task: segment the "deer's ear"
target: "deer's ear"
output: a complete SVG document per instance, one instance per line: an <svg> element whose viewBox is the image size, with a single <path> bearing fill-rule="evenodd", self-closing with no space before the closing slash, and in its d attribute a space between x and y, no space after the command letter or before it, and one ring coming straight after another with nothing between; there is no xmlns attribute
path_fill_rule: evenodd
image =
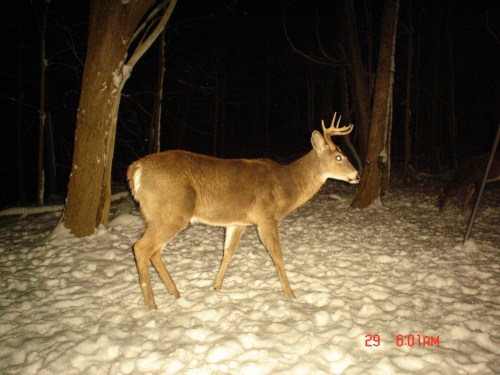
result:
<svg viewBox="0 0 500 375"><path fill-rule="evenodd" d="M326 143L323 136L319 132L315 130L316 131L313 131L311 138L311 143L313 147L316 151L320 151L324 150L325 147L327 147Z"/></svg>

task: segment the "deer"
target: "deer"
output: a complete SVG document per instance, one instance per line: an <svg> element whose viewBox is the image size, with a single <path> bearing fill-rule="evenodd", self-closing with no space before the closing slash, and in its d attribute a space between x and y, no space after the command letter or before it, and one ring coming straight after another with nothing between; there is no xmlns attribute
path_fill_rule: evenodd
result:
<svg viewBox="0 0 500 375"><path fill-rule="evenodd" d="M452 177L446 186L440 188L438 194L438 203L439 211L442 212L447 205L450 199L464 192L464 198L460 214L462 217L466 214L470 206L470 202L474 202L477 198L477 195L479 191L489 158L490 154L483 154L465 160L457 169ZM487 178L487 182L491 182L500 180L500 153L497 152L494 157L492 165Z"/></svg>
<svg viewBox="0 0 500 375"><path fill-rule="evenodd" d="M348 135L353 129L353 124L340 127L341 115L335 125L336 112L328 129L322 121L323 134L316 130L312 131L311 139L312 149L299 159L287 165L283 165L269 159L225 159L179 150L170 150L148 155L132 163L127 170L127 178L132 195L139 205L146 227L144 235L132 246L145 305L150 309L156 309L149 271L150 261L169 293L179 299L180 294L162 259L162 252L165 245L190 224L199 223L212 226L225 227L223 258L213 284L215 290L221 290L225 273L239 241L248 226L256 226L260 239L273 261L285 296L291 299L295 298L285 271L278 229L279 222L291 212L311 199L329 178L357 184L360 179L358 172L351 164L345 154L333 142L331 137Z"/></svg>

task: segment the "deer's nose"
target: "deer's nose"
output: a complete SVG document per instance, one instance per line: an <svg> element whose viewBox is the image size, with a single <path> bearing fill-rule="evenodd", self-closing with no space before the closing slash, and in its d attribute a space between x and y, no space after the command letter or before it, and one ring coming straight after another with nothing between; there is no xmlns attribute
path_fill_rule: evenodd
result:
<svg viewBox="0 0 500 375"><path fill-rule="evenodd" d="M355 178L354 179L350 178L352 179L349 179L349 183L354 184L355 184L359 183L360 179L359 173L357 173Z"/></svg>

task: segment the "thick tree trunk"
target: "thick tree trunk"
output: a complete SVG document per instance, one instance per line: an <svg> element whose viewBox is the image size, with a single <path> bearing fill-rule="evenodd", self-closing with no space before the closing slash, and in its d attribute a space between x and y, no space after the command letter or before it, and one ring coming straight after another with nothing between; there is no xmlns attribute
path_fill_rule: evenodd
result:
<svg viewBox="0 0 500 375"><path fill-rule="evenodd" d="M358 146L361 158L365 158L367 150L369 129L370 129L370 119L371 115L367 75L362 61L359 40L357 33L356 21L353 0L343 0L346 17L347 30L345 47L348 56L350 77L349 82L352 87L351 91L353 99L354 109L355 114L358 121L356 125L356 134L358 141Z"/></svg>
<svg viewBox="0 0 500 375"><path fill-rule="evenodd" d="M149 47L163 29L175 5L175 0L171 0L167 8L163 2L146 17L147 13L155 2L151 0L133 0L126 2L115 0L91 0L89 36L79 107L77 113L77 120L72 170L70 176L67 200L62 222L73 234L79 237L92 234L98 225L107 223L109 214L112 158L113 158L118 110L122 88L129 76L134 65ZM142 31L150 29L145 25L157 19L152 14L158 16L160 9L164 9L165 13L149 36L141 39L131 56L127 59L129 46Z"/></svg>
<svg viewBox="0 0 500 375"><path fill-rule="evenodd" d="M77 116L73 162L68 189L67 204L65 209L63 221L65 226L76 236L83 236L91 234L98 225L107 223L107 215L102 215L110 195L110 181L106 178L107 172L111 167L119 103L123 76L127 74L124 70L124 60L127 50L121 43L113 48L109 45L105 46L111 53L107 56L95 56L95 49L106 50L99 42L89 43L87 61L85 65L80 101ZM117 80L113 83L113 71Z"/></svg>
<svg viewBox="0 0 500 375"><path fill-rule="evenodd" d="M397 21L399 0L385 0L381 31L376 83L374 102L367 154L364 170L357 193L351 205L355 208L364 208L379 200L383 181L383 174L389 172L384 168L388 168L390 127L391 115L393 79L394 75L394 61Z"/></svg>

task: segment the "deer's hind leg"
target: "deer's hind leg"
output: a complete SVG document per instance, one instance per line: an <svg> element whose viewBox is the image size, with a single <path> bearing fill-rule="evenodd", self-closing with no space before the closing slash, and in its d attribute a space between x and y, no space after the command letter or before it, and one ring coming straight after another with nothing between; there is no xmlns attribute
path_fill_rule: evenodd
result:
<svg viewBox="0 0 500 375"><path fill-rule="evenodd" d="M151 309L156 309L151 283L149 268L149 260L152 263L166 287L169 293L178 298L180 295L176 287L174 282L170 276L164 263L161 257L163 247L177 235L182 230L186 227L188 222L180 224L168 224L160 226L156 224L148 225L144 235L138 240L134 246L134 253L137 265L139 276L141 289L143 294L145 304Z"/></svg>

